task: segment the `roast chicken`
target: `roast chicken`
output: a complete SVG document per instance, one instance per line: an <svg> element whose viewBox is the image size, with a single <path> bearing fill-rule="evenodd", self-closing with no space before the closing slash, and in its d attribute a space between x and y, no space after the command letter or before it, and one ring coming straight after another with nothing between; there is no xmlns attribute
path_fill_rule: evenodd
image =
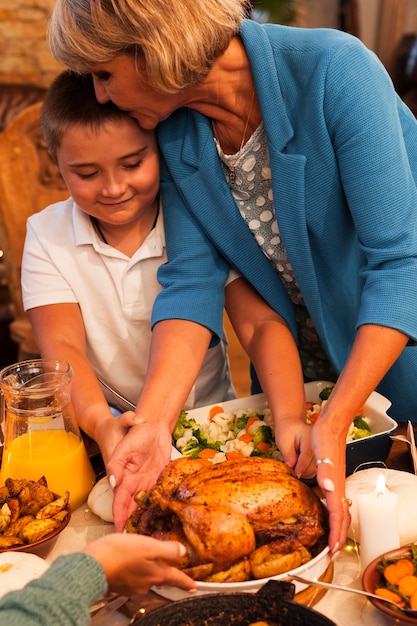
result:
<svg viewBox="0 0 417 626"><path fill-rule="evenodd" d="M128 520L126 530L163 539L177 539L187 547L187 553L177 565L201 580L244 580L278 574L312 559L312 552L326 532L326 520L323 506L315 493L295 476L288 466L277 460L255 457L241 458L214 465L203 460L183 458L172 461L161 475L152 491L138 493L135 499L139 507Z"/></svg>

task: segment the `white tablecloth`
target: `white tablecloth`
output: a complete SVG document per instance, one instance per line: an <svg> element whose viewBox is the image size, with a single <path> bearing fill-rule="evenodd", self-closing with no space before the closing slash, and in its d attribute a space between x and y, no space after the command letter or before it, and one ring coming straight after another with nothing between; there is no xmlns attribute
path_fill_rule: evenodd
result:
<svg viewBox="0 0 417 626"><path fill-rule="evenodd" d="M330 589L313 608L334 621L337 626L389 626L405 624L404 621L393 619L374 608L367 598L358 595ZM114 530L113 524L104 522L95 516L86 506L82 506L72 512L71 522L60 536L46 560L50 563L59 555L82 549L88 543ZM342 551L334 565L334 573L333 582L361 589L360 565L359 560L355 551ZM129 620L119 613L112 616L109 626L124 626Z"/></svg>

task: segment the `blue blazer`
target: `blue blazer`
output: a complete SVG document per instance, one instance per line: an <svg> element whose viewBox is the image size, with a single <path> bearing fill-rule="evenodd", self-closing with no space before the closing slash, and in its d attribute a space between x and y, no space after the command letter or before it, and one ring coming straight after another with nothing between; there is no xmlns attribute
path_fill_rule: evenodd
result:
<svg viewBox="0 0 417 626"><path fill-rule="evenodd" d="M393 402L391 414L398 420L417 419L417 398L412 389L417 379L417 350L411 346L417 339L417 121L395 93L390 78L378 58L357 39L339 31L324 29L302 29L244 21L240 32L252 69L268 142L275 207L280 233L307 307L331 363L339 373L349 354L358 326L369 323L396 328L410 337L409 345L377 389ZM235 267L249 280L270 305L286 319L296 337L293 307L280 279L242 219L226 183L215 146L209 120L191 109L180 109L157 128L161 150L162 188L169 263L160 269L159 278L164 288L157 298L153 313L153 324L167 318L189 319L209 327L216 336L221 336L223 308L223 288L229 265Z"/></svg>

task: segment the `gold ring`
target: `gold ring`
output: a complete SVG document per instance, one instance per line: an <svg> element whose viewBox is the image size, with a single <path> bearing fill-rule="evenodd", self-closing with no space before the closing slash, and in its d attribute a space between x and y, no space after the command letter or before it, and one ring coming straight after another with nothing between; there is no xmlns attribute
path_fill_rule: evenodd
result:
<svg viewBox="0 0 417 626"><path fill-rule="evenodd" d="M346 497L342 498L341 497L341 502L344 503L345 503L349 506L348 507L352 506L352 500L349 498L344 498Z"/></svg>
<svg viewBox="0 0 417 626"><path fill-rule="evenodd" d="M316 464L317 466L321 464L328 464L334 467L334 464L330 458L319 458L318 460L317 458Z"/></svg>

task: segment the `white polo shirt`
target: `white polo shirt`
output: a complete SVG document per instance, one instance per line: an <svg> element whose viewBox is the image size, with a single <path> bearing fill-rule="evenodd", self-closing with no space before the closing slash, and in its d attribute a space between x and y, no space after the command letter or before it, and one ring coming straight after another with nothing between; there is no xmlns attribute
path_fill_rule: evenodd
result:
<svg viewBox="0 0 417 626"><path fill-rule="evenodd" d="M29 218L22 263L22 291L25 310L49 304L66 303L78 303L83 317L87 341L87 356L93 369L132 402L136 403L146 375L151 338L150 320L153 303L161 287L157 280L157 269L167 261L162 210L160 210L156 225L131 259L99 239L89 217L70 198L50 206ZM224 335L223 341L208 351L203 367L184 408L207 405L236 397L231 381L227 352L227 341ZM119 403L103 389L109 402L122 410L129 408Z"/></svg>

